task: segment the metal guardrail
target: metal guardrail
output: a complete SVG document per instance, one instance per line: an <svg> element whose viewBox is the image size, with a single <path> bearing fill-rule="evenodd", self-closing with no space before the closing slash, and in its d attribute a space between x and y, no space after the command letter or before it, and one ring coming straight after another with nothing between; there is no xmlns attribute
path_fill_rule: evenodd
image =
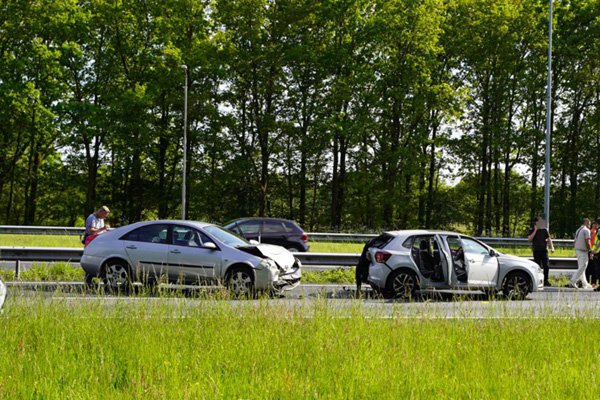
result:
<svg viewBox="0 0 600 400"><path fill-rule="evenodd" d="M41 226L26 226L8 225L0 226L0 234L27 234L50 235L82 235L85 231L85 227L63 227Z"/></svg>
<svg viewBox="0 0 600 400"><path fill-rule="evenodd" d="M15 261L17 276L19 271L20 262L27 261L57 262L69 262L78 263L83 253L83 249L77 248L10 247L0 247L0 261ZM322 266L345 267L353 266L357 264L360 254L346 253L293 253L305 266ZM549 265L550 269L577 269L577 258L568 258L554 257L550 259Z"/></svg>
<svg viewBox="0 0 600 400"><path fill-rule="evenodd" d="M82 235L85 229L82 227L61 227L39 226L14 226L6 225L0 227L0 234L27 234L50 235ZM320 242L336 242L363 243L377 236L377 234L339 233L332 233L308 232L309 241ZM477 239L491 246L506 246L510 247L523 246L529 246L530 244L526 238L510 238L488 237L478 237ZM573 245L573 240L565 239L554 239L553 242L556 247L567 247Z"/></svg>

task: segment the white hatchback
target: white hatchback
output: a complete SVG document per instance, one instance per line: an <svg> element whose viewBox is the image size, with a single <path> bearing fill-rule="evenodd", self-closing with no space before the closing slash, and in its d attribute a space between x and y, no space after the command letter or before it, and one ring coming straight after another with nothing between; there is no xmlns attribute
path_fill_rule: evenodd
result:
<svg viewBox="0 0 600 400"><path fill-rule="evenodd" d="M505 296L514 299L524 299L529 293L543 288L543 271L537 264L527 259L501 253L474 238L454 232L444 232L421 230L385 232L372 242L366 255L369 261L368 280L373 289L388 298L409 298L414 296L416 291L422 289L439 289L480 290L490 294L502 291Z"/></svg>

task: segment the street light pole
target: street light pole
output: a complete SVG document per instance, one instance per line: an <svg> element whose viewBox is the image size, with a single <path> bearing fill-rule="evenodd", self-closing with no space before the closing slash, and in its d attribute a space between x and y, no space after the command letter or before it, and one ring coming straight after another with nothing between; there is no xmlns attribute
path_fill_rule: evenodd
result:
<svg viewBox="0 0 600 400"><path fill-rule="evenodd" d="M546 117L546 135L545 158L545 177L544 200L544 211L547 227L549 230L550 214L550 163L551 141L551 110L552 78L552 39L553 17L553 0L549 0L549 27L548 58L547 81Z"/></svg>
<svg viewBox="0 0 600 400"><path fill-rule="evenodd" d="M185 74L184 97L184 118L183 141L183 152L182 185L182 220L186 220L186 177L187 155L187 99L188 77L188 69L187 65L181 65L180 67L184 70Z"/></svg>

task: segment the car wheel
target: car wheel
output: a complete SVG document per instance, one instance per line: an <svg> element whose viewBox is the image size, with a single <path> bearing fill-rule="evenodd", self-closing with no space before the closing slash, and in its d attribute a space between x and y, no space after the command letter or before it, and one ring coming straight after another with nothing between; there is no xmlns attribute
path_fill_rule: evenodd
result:
<svg viewBox="0 0 600 400"><path fill-rule="evenodd" d="M129 292L132 286L132 276L130 267L125 261L119 260L109 261L103 269L102 277L106 291L112 293L125 292Z"/></svg>
<svg viewBox="0 0 600 400"><path fill-rule="evenodd" d="M526 273L519 271L508 274L505 278L502 287L503 295L509 299L514 300L521 300L525 299L527 295L531 292L531 282L529 277Z"/></svg>
<svg viewBox="0 0 600 400"><path fill-rule="evenodd" d="M401 269L393 272L387 280L386 288L383 294L385 298L407 299L411 299L415 297L415 294L419 287L418 279L415 273L406 269Z"/></svg>
<svg viewBox="0 0 600 400"><path fill-rule="evenodd" d="M293 253L295 252L299 252L301 251L294 247L290 247L286 249L288 250L288 251Z"/></svg>
<svg viewBox="0 0 600 400"><path fill-rule="evenodd" d="M254 294L254 282L253 277L251 273L247 267L234 267L228 275L227 283L227 287L235 297L248 297Z"/></svg>

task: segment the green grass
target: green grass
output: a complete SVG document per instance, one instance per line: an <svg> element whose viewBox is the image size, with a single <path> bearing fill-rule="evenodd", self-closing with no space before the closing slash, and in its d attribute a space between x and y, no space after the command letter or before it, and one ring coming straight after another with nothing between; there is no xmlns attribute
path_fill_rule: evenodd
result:
<svg viewBox="0 0 600 400"><path fill-rule="evenodd" d="M323 271L312 271L302 270L302 283L329 284L334 284L355 283L355 270L352 266L352 268L344 269L341 268Z"/></svg>
<svg viewBox="0 0 600 400"><path fill-rule="evenodd" d="M200 301L184 307L183 302L164 299L151 303L111 303L31 299L28 303L11 296L7 301L0 326L0 398L5 399L329 399L476 398L496 399L523 398L597 398L596 389L600 383L600 353L594 350L600 341L600 321L585 318L491 319L487 320L405 319L402 304L392 318L377 318L367 314L361 301L340 312L324 299L291 307L280 303L259 301L243 308L239 303Z"/></svg>
<svg viewBox="0 0 600 400"><path fill-rule="evenodd" d="M39 235L17 234L16 235L0 234L0 246L4 246L9 247L13 246L22 247L78 247L83 248L83 246L78 235Z"/></svg>
<svg viewBox="0 0 600 400"><path fill-rule="evenodd" d="M20 272L20 280L25 281L52 281L75 282L79 282L83 281L85 276L84 271L80 268L73 268L70 264L62 262L56 263L34 263L31 268L26 269ZM0 278L6 281L15 281L15 273L14 269L6 270L0 268Z"/></svg>
<svg viewBox="0 0 600 400"><path fill-rule="evenodd" d="M310 242L310 252L319 253L361 253L365 243L357 243L335 242Z"/></svg>

